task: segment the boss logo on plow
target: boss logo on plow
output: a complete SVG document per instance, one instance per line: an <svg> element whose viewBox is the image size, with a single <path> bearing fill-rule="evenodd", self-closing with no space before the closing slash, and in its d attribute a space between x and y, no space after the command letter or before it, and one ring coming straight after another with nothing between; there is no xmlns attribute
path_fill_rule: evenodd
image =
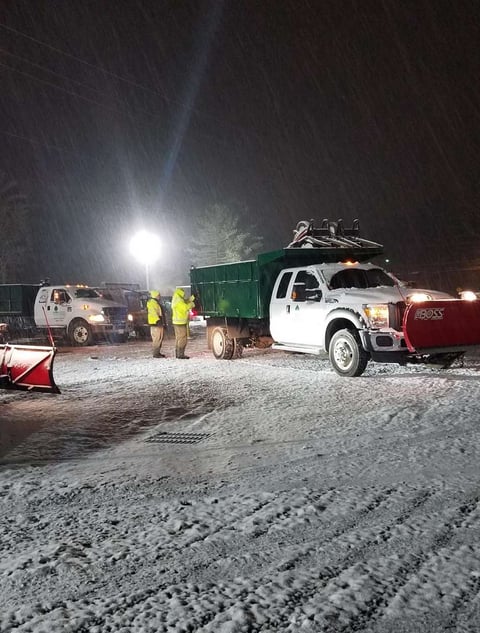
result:
<svg viewBox="0 0 480 633"><path fill-rule="evenodd" d="M444 308L418 308L415 313L415 320L442 320L444 317Z"/></svg>

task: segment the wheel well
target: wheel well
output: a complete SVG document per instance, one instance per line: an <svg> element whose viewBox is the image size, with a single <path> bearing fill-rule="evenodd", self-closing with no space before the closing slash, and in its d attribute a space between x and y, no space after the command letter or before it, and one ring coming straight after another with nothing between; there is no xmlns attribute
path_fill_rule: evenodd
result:
<svg viewBox="0 0 480 633"><path fill-rule="evenodd" d="M327 327L325 334L325 348L328 353L330 342L332 338L336 332L343 329L356 330L358 329L354 323L348 319L344 318L339 318L330 322Z"/></svg>
<svg viewBox="0 0 480 633"><path fill-rule="evenodd" d="M68 328L69 330L78 325L85 325L89 326L89 324L87 320L81 317L76 317L69 323Z"/></svg>
<svg viewBox="0 0 480 633"><path fill-rule="evenodd" d="M209 317L207 320L207 341L208 349L211 349L211 337L213 330L217 327L222 328L230 339L238 339L246 341L254 337L264 336L270 334L268 323L265 319L257 319L235 318L231 317L227 318Z"/></svg>

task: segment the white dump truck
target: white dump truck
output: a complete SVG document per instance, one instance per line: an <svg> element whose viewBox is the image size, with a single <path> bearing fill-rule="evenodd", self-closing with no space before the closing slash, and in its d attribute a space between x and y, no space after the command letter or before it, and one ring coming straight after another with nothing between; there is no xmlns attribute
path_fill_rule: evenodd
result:
<svg viewBox="0 0 480 633"><path fill-rule="evenodd" d="M1 335L5 342L30 342L41 338L62 339L75 346L87 346L93 344L97 338L109 338L119 341L127 340L128 332L128 310L126 306L106 299L93 289L85 286L52 285L5 284L0 286L0 313Z"/></svg>
<svg viewBox="0 0 480 633"><path fill-rule="evenodd" d="M352 227L346 228L341 220L333 223L326 219L317 227L313 220L300 222L294 233L294 239L285 249L261 254L254 260L194 268L190 272L192 291L196 298L196 309L206 318L209 347L216 358L228 360L240 356L244 347L272 347L280 350L328 356L334 370L341 376L361 376L369 361L404 363L435 363L447 367L473 346L480 346L480 302L457 299L442 291L408 288L379 266L368 261L383 253L382 245L360 237L358 220L354 221Z"/></svg>

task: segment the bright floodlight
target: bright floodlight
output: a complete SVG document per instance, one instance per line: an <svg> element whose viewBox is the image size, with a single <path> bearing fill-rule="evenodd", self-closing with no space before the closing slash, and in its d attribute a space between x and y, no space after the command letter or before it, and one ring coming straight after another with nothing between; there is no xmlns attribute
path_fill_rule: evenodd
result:
<svg viewBox="0 0 480 633"><path fill-rule="evenodd" d="M135 258L142 263L151 262L155 261L158 257L160 253L160 239L155 235L146 231L139 231L132 239L130 243L130 251Z"/></svg>
<svg viewBox="0 0 480 633"><path fill-rule="evenodd" d="M146 289L149 289L149 266L157 260L160 254L160 239L155 235L146 231L139 231L132 239L130 243L130 251L136 259L145 265L146 279Z"/></svg>

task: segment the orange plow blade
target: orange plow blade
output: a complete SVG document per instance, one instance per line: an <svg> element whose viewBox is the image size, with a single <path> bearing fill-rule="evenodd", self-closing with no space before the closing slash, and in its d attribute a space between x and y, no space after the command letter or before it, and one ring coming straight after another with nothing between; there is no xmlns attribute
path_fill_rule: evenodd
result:
<svg viewBox="0 0 480 633"><path fill-rule="evenodd" d="M55 347L49 347L5 344L0 346L0 387L6 388L54 393L61 393L53 379L53 362L56 352Z"/></svg>
<svg viewBox="0 0 480 633"><path fill-rule="evenodd" d="M463 351L472 346L480 346L480 301L452 300L436 300L409 304L404 315L402 327L408 349L412 353L428 353L456 351Z"/></svg>

